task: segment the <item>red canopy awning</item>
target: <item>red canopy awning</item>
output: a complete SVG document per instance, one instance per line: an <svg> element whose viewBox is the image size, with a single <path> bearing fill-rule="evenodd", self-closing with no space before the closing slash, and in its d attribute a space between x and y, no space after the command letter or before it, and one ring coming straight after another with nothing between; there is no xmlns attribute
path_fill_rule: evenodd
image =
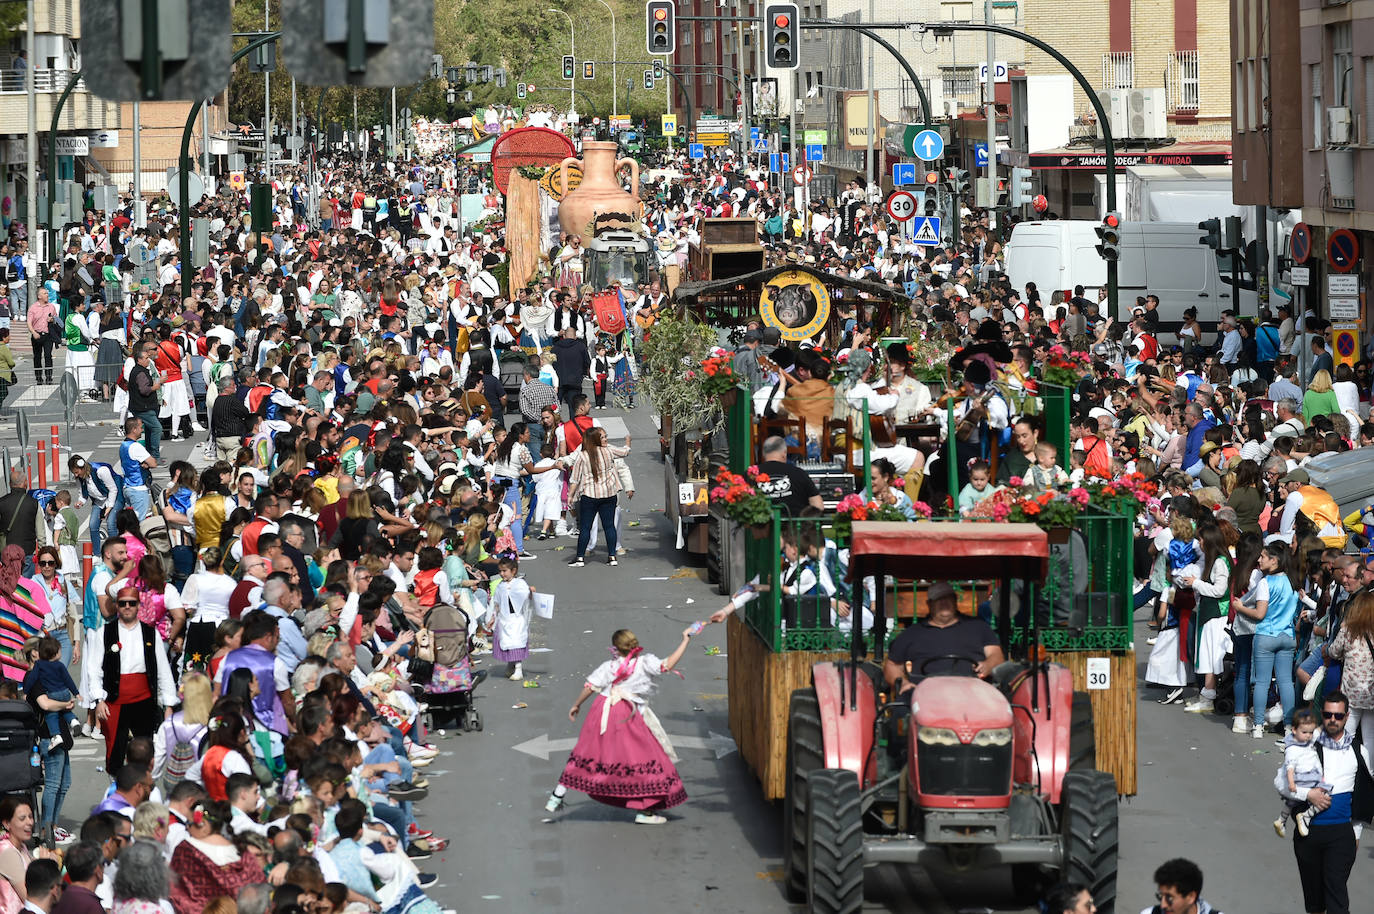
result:
<svg viewBox="0 0 1374 914"><path fill-rule="evenodd" d="M1050 545L1046 532L1036 525L976 522L861 522L853 523L850 565L851 578L873 574L880 560L884 566L884 573L910 579L979 580L1009 578L1041 580L1046 572Z"/></svg>

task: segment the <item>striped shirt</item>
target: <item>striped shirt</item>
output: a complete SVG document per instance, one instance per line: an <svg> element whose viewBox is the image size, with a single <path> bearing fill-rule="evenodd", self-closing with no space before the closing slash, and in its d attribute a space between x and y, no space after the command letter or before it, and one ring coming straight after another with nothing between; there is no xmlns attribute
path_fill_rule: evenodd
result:
<svg viewBox="0 0 1374 914"><path fill-rule="evenodd" d="M599 475L593 477L591 458L586 450L580 448L576 453L570 476L570 498L579 494L593 498L607 498L616 496L622 489L619 476L613 464L613 457L625 457L630 453L629 448L606 445L598 450Z"/></svg>

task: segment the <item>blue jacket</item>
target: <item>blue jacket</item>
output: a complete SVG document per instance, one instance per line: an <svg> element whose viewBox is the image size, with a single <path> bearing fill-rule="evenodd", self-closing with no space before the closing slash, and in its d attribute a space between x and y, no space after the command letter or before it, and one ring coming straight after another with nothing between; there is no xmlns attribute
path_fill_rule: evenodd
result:
<svg viewBox="0 0 1374 914"><path fill-rule="evenodd" d="M1199 453L1206 432L1216 425L1215 421L1204 417L1187 433L1184 454L1182 464L1184 468L1191 467L1201 459Z"/></svg>

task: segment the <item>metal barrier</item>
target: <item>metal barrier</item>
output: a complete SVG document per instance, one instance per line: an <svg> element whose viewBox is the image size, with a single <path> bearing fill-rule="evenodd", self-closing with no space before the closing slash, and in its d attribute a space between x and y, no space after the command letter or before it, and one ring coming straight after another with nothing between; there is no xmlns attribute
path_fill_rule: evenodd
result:
<svg viewBox="0 0 1374 914"><path fill-rule="evenodd" d="M95 380L97 373L96 366L82 366L78 368L58 363L52 368L37 368L32 356L22 356L14 369L15 379L0 405L5 411L23 409L34 422L59 422L70 426L90 426L102 421L109 422L117 419L111 402L90 399L88 391L101 387ZM123 360L113 368L116 374L123 369ZM70 353L57 355L65 359Z"/></svg>
<svg viewBox="0 0 1374 914"><path fill-rule="evenodd" d="M70 455L71 447L63 443L60 426L54 424L48 427L47 437L40 436L36 441L30 440L34 430L30 427L27 413L22 412L16 416L16 445L0 447L0 459L3 463L5 479L7 486L10 472L16 465L25 472L25 486L28 490L57 488L73 481L64 479L66 463L65 457Z"/></svg>

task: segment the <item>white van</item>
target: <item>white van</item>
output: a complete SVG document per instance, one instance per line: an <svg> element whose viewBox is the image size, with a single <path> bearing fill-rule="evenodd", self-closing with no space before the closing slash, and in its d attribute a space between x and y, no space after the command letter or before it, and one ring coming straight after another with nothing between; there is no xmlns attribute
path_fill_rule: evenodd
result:
<svg viewBox="0 0 1374 914"><path fill-rule="evenodd" d="M1223 310L1231 309L1241 316L1257 316L1257 301L1253 280L1242 274L1239 300L1231 283L1231 257L1221 257L1201 242L1202 232L1192 223L1125 223L1123 227L1118 275L1118 321L1127 318L1137 296L1152 294L1159 296L1161 331L1170 333L1181 325L1184 310L1195 306L1199 322L1209 331L1216 325ZM1027 282L1035 282L1043 306L1047 307L1055 290L1070 292L1077 285L1084 285L1086 297L1095 301L1097 288L1106 286L1106 265L1097 252L1096 222L1088 220L1052 220L1018 223L1005 249L1005 268L1011 286L1022 292Z"/></svg>

